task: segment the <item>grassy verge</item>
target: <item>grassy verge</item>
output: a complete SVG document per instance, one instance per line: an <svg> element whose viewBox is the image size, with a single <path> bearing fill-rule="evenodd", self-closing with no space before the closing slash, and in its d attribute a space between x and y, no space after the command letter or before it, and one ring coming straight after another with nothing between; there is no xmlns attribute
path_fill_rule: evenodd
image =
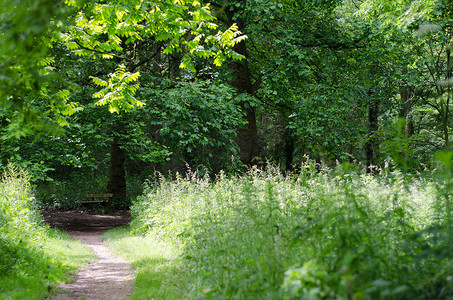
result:
<svg viewBox="0 0 453 300"><path fill-rule="evenodd" d="M74 272L86 261L94 258L89 248L61 233L43 225L39 212L32 205L33 200L26 174L15 170L11 169L8 174L4 174L0 182L0 299L42 299L48 296L58 284L70 280L69 275Z"/></svg>
<svg viewBox="0 0 453 300"><path fill-rule="evenodd" d="M452 175L448 172L411 176L387 169L373 175L353 172L346 166L340 166L335 170L318 171L309 164L298 176L286 177L273 170L263 171L255 170L240 177L229 178L221 175L213 181L206 178L199 178L194 174L172 181L163 178L148 188L132 208L134 217L131 227L109 232L106 238L112 247L130 259L138 270L136 289L133 298L183 299L444 299L453 296L453 266Z"/></svg>
<svg viewBox="0 0 453 300"><path fill-rule="evenodd" d="M106 242L110 249L123 256L128 260L132 262L132 266L136 271L136 277L134 289L131 299L186 299L187 287L187 283L185 279L183 267L179 258L181 254L181 249L168 242L161 241L148 237L132 235L129 227L120 227L108 231L102 236L102 240Z"/></svg>

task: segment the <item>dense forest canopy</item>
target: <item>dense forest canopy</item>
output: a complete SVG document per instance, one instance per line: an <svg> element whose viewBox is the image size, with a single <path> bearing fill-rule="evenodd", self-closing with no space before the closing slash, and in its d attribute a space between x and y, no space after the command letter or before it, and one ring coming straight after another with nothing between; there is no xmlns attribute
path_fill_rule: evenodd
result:
<svg viewBox="0 0 453 300"><path fill-rule="evenodd" d="M184 171L188 165L207 172L236 171L245 166L276 163L285 171L295 170L308 157L320 163L332 164L338 161L353 161L369 167L382 165L391 158L400 167L414 170L432 166L434 152L451 149L452 56L453 4L448 0L413 1L367 0L305 0L301 1L237 0L192 1L176 0L136 0L94 1L68 0L55 3L42 0L4 1L0 21L0 167L4 168L10 162L26 168L33 174L35 181L68 180L71 176L106 178L107 190L121 198L127 196L126 175L148 176L155 170L166 172Z"/></svg>

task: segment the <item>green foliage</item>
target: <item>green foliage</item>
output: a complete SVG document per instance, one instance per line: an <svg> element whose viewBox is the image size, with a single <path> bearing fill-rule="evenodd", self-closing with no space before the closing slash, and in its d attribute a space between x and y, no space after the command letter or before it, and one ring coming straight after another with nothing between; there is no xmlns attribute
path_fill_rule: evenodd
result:
<svg viewBox="0 0 453 300"><path fill-rule="evenodd" d="M381 20L383 27L392 27L396 25L399 27L405 28L425 17L430 14L435 5L439 1L435 0L426 0L422 1L404 0L397 1L387 0L366 0L361 3L359 12L369 18L377 18Z"/></svg>
<svg viewBox="0 0 453 300"><path fill-rule="evenodd" d="M142 107L144 103L136 99L133 96L139 87L138 85L131 85L129 84L136 81L140 75L140 72L131 73L125 71L125 65L119 65L115 73L109 75L109 80L107 82L95 77L92 79L97 86L106 87L92 96L101 99L94 104L101 106L108 104L110 113L120 113L120 111L130 112L135 107Z"/></svg>
<svg viewBox="0 0 453 300"><path fill-rule="evenodd" d="M364 94L357 90L351 89L348 91L322 86L313 86L313 92L305 92L308 94L299 98L293 113L289 117L289 127L298 138L302 138L306 143L305 154L311 157L317 157L326 158L331 161L335 159L342 161L347 160L351 150L347 147L353 143L357 143L357 137L363 135L366 130L365 125L357 122L363 112L361 97Z"/></svg>
<svg viewBox="0 0 453 300"><path fill-rule="evenodd" d="M192 299L232 298L237 299L263 298L288 299L345 299L349 298L374 299L410 299L447 298L453 294L453 287L449 276L452 270L451 242L452 232L450 177L441 172L437 175L410 177L390 168L381 170L372 175L357 172L349 165L340 165L334 170L324 169L319 173L313 164L305 164L301 174L295 177L285 177L273 169L265 171L253 170L241 177L228 177L221 175L212 181L206 177L200 178L195 172L172 182L164 178L152 184L132 207L133 216L132 231L149 239L170 243L182 250L180 256L186 283L177 286Z"/></svg>
<svg viewBox="0 0 453 300"><path fill-rule="evenodd" d="M166 43L162 53L166 55L182 53L182 59L178 67L196 72L193 62L193 57L214 58L214 64L219 66L229 58L236 59L242 59L241 55L235 53L231 48L246 38L238 31L238 27L234 24L224 31L213 32L217 27L211 14L209 5L203 5L198 1L182 1L167 0L163 1L117 1L106 4L96 3L91 3L81 6L74 2L68 3L79 10L72 26L68 26L60 36L60 40L74 53L79 56L88 56L94 59L115 59L123 62L118 67L115 73L110 73L108 82L96 77L92 77L97 86L106 87L93 96L100 99L96 105L104 105L108 104L110 112L130 111L133 107L145 105L134 97L139 85L129 85L140 76L139 72L130 73L126 71L126 66L133 69L137 53L135 48L138 44L146 40Z"/></svg>
<svg viewBox="0 0 453 300"><path fill-rule="evenodd" d="M28 175L11 167L9 171L3 174L0 183L0 299L42 299L49 295L49 291L60 283L68 280L69 272L73 272L89 259L93 258L88 248L62 234L43 225L40 214L34 205L34 199L28 179Z"/></svg>
<svg viewBox="0 0 453 300"><path fill-rule="evenodd" d="M78 105L68 100L69 92L63 84L60 76L55 72L54 61L47 51L50 46L50 40L59 31L51 22L52 18L64 17L67 13L64 7L54 5L48 1L34 0L20 0L18 1L1 1L2 11L0 15L0 62L0 102L1 106L0 113L1 118L8 117L8 134L14 136L22 136L33 132L46 131L54 133L61 133L61 126L67 124L67 117L79 110Z"/></svg>
<svg viewBox="0 0 453 300"><path fill-rule="evenodd" d="M237 154L237 146L234 141L236 135L235 128L243 125L242 113L237 104L237 100L231 87L211 80L199 80L194 82L182 81L168 87L163 86L158 89L143 87L139 92L142 98L149 99L146 106L142 110L151 125L158 126L162 144L167 146L174 153L184 154L184 159L191 164L197 165L201 164L208 167L215 165L226 166L231 161L231 157Z"/></svg>
<svg viewBox="0 0 453 300"><path fill-rule="evenodd" d="M23 169L26 169L31 176L30 180L34 183L45 181L51 181L58 178L63 178L70 173L77 170L83 169L87 171L102 167L105 163L109 141L108 132L102 124L102 118L107 119L101 113L91 108L87 108L77 116L83 118L86 123L81 121L75 122L66 127L65 135L54 136L47 134L38 135L34 137L30 136L22 137L18 139L10 139L4 136L0 140L0 168L2 171L6 170L9 162ZM108 116L109 112L105 112Z"/></svg>
<svg viewBox="0 0 453 300"><path fill-rule="evenodd" d="M38 224L39 220L39 215L32 207L32 201L28 179L24 173L19 173L10 166L10 174L5 174L1 182L1 224L2 240L3 242L9 239L20 242L21 238L13 239L16 236L20 236L23 234L24 239L31 241L40 235ZM6 263L6 259L2 261L2 265ZM6 272L6 266L1 269Z"/></svg>
<svg viewBox="0 0 453 300"><path fill-rule="evenodd" d="M215 18L210 14L209 5L204 6L198 1L111 1L107 4L82 1L64 1L59 5L40 0L1 1L0 28L2 32L0 39L0 105L0 116L3 126L7 125L9 135L17 137L43 131L56 135L62 133L61 127L69 124L68 117L81 110L83 106L69 98L73 92L71 84L68 80L73 70L66 70L65 65L55 59L53 48L63 45L75 56L86 56L96 62L114 59L118 66L116 71L109 74L109 81L104 81L96 76L95 83L105 88L93 96L99 98L98 105L108 105L111 112L130 111L133 107L142 106L142 102L133 97L139 85L130 84L138 79L140 72L126 72L125 66L135 68L137 43L149 40L155 40L167 43L163 53L169 55L178 52L183 53L184 58L179 67L194 70L192 57L214 58L214 63L219 66L228 59L242 59L242 56L235 53L231 48L244 39L234 24L224 31L213 32L217 25L212 22Z"/></svg>

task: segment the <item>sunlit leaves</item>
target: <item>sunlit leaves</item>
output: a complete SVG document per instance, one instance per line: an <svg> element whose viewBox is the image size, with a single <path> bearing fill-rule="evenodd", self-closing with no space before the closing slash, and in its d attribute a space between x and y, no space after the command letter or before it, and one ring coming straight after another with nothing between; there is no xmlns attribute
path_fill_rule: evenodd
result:
<svg viewBox="0 0 453 300"><path fill-rule="evenodd" d="M195 67L193 66L193 62L191 57L189 55L185 55L182 60L180 66L180 68L187 69L193 72L195 72Z"/></svg>
<svg viewBox="0 0 453 300"><path fill-rule="evenodd" d="M140 73L138 72L133 73L127 72L124 64L120 64L114 73L109 74L109 80L105 81L95 77L92 77L94 83L99 86L104 88L92 96L100 99L95 104L99 106L108 105L109 111L112 113L120 113L120 111L130 111L135 107L141 107L145 104L134 97L135 92L139 89L139 84L130 85L139 79Z"/></svg>
<svg viewBox="0 0 453 300"><path fill-rule="evenodd" d="M105 87L108 86L108 82L107 82L96 77L92 77L93 82L97 85L101 87Z"/></svg>
<svg viewBox="0 0 453 300"><path fill-rule="evenodd" d="M162 32L158 34L155 39L157 40L155 41L165 41L170 39L174 36L169 32Z"/></svg>
<svg viewBox="0 0 453 300"><path fill-rule="evenodd" d="M196 71L193 64L193 56L205 59L214 59L214 64L219 66L228 59L243 59L230 48L245 39L238 30L237 26L233 25L224 32L220 31L214 35L209 34L210 30L214 29L218 26L212 22L215 18L211 15L209 5L205 5L198 1L181 1L173 0L155 1L151 0L145 1L131 0L133 1L111 1L106 4L97 3L81 6L73 2L67 2L79 10L72 26L68 27L59 37L76 56L89 56L95 59L111 59L115 58L132 65L136 56L135 47L139 41L151 40L164 43L163 54L170 55L177 53L184 53L180 64L180 68ZM94 95L99 99L98 105L109 105L109 111L118 113L122 110L128 111L134 106L140 106L142 102L135 99L133 95L137 88L136 86L124 87L137 79L139 75L120 73L124 68L120 66L114 74L110 74L108 82L97 78L93 80L96 85L105 88Z"/></svg>
<svg viewBox="0 0 453 300"><path fill-rule="evenodd" d="M247 37L240 32L237 25L235 23L223 32L221 31L214 35L209 36L199 35L187 44L192 46L190 53L194 54L198 57L207 59L208 58L214 58L214 65L220 66L228 59L242 60L244 56L237 53L232 49L235 45L245 40ZM190 69L190 70L194 69L189 58L185 57L180 67ZM203 39L206 45L207 46L199 45L199 44Z"/></svg>
<svg viewBox="0 0 453 300"><path fill-rule="evenodd" d="M366 0L361 4L359 13L371 19L376 19L376 17L381 20L384 27L397 25L399 27L404 28L430 14L436 3L435 0L381 0Z"/></svg>

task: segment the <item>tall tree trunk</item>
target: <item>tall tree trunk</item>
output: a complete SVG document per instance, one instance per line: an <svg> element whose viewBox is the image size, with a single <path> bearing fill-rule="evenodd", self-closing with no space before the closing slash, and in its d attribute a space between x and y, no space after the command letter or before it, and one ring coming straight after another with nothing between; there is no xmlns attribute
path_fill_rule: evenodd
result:
<svg viewBox="0 0 453 300"><path fill-rule="evenodd" d="M120 199L124 199L126 196L126 180L125 167L126 153L124 149L121 149L118 138L114 138L111 144L110 151L110 160L109 179L107 187L107 192L112 193L114 198Z"/></svg>
<svg viewBox="0 0 453 300"><path fill-rule="evenodd" d="M447 87L447 98L445 108L445 114L443 124L443 129L444 133L445 143L444 147L446 151L450 151L449 132L449 118L450 110L449 105L450 107L451 93L451 87L449 84ZM447 82L451 81L452 70L451 53L451 48L450 50L451 45L448 45L446 49L447 61L447 71L446 78Z"/></svg>
<svg viewBox="0 0 453 300"><path fill-rule="evenodd" d="M255 165L259 163L258 159L260 154L258 147L258 140L256 118L255 109L250 107L246 109L245 108L247 124L245 128L241 128L237 129L237 143L239 147L239 157L242 162L246 165Z"/></svg>
<svg viewBox="0 0 453 300"><path fill-rule="evenodd" d="M249 103L242 103L241 106L245 114L247 125L243 128L237 129L237 143L240 149L239 154L241 161L246 165L254 165L258 163L259 154L257 129L255 108L247 104ZM256 92L258 84L252 84L248 61L247 59L248 55L246 43L242 41L234 47L234 50L245 57L245 59L238 61L232 61L229 67L233 70L234 78L231 84L237 90L238 94L245 93L252 95ZM237 24L240 30L244 30L244 22L238 14L241 8L231 4L226 10L227 20L227 25L230 26L235 23ZM245 7L247 0L241 0L242 5Z"/></svg>
<svg viewBox="0 0 453 300"><path fill-rule="evenodd" d="M412 90L411 86L405 84L400 87L400 97L399 112L399 116L400 120L404 120L405 124L404 128L401 128L400 134L407 139L413 135L414 131L414 126L411 112L413 105L413 99ZM411 160L406 150L401 148L401 152L404 157L400 157L405 160L404 161L406 167L411 167ZM397 146L404 147L403 145L399 145Z"/></svg>
<svg viewBox="0 0 453 300"><path fill-rule="evenodd" d="M370 90L368 94L369 101L368 114L368 137L365 146L366 162L367 170L371 171L369 167L375 165L377 157L378 143L376 136L376 134L379 128L378 126L379 106L379 101L373 96L373 92Z"/></svg>
<svg viewBox="0 0 453 300"><path fill-rule="evenodd" d="M406 138L408 138L413 135L414 131L414 129L411 111L412 107L412 94L411 87L407 85L403 85L401 86L400 87L400 97L399 114L399 118L404 119L405 121L405 130L404 134Z"/></svg>
<svg viewBox="0 0 453 300"><path fill-rule="evenodd" d="M286 127L285 126L284 134L284 138L285 166L285 171L290 173L293 169L293 160L294 156L295 144L293 136L291 134L290 130Z"/></svg>

